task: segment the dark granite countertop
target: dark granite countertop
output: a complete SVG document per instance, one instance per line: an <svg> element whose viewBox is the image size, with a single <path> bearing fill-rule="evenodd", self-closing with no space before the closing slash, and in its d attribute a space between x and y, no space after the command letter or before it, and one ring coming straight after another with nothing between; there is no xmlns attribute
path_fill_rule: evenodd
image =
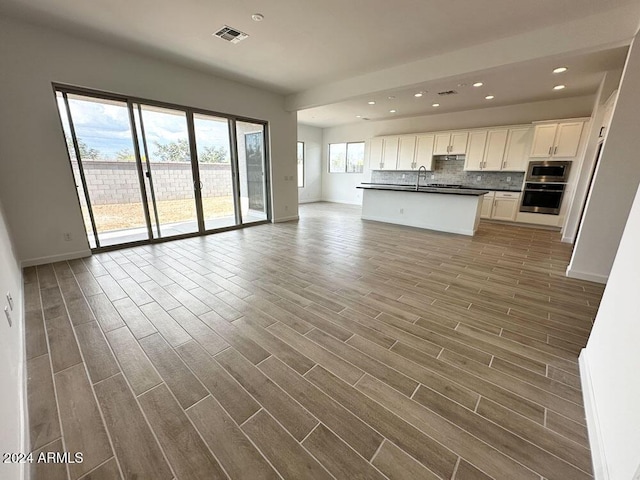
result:
<svg viewBox="0 0 640 480"><path fill-rule="evenodd" d="M512 188L497 188L487 187L475 185L461 185L459 189L470 190L494 191L511 192L522 193L522 189ZM377 186L392 187L415 188L415 184L396 184L376 183L372 183L362 182L361 185L364 186ZM421 185L421 187L428 187L428 183L427 185Z"/></svg>
<svg viewBox="0 0 640 480"><path fill-rule="evenodd" d="M395 191L425 193L450 194L455 195L480 196L490 192L488 190L484 190L464 188L438 188L422 186L417 191L414 185L379 184L360 184L362 185L355 187L361 189Z"/></svg>

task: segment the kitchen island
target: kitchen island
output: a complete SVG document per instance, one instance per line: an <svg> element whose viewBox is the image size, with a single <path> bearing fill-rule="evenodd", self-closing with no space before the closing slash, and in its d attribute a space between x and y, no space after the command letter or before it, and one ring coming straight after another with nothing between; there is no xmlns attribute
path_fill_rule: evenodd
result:
<svg viewBox="0 0 640 480"><path fill-rule="evenodd" d="M487 194L488 190L481 190L462 188L441 188L424 186L416 190L415 186L363 184L355 188L363 189L362 219L402 225L464 235L473 236L477 230L480 218L483 195Z"/></svg>

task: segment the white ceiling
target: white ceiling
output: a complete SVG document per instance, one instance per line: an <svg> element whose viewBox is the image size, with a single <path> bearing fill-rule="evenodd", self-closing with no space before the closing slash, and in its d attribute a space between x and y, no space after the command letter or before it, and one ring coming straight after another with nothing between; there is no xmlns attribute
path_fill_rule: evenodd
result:
<svg viewBox="0 0 640 480"><path fill-rule="evenodd" d="M142 52L291 96L321 88L325 85L485 43L518 35L640 4L639 0L373 0L361 1L329 0L279 0L272 2L253 0L90 0L0 0L0 14L65 31L71 34ZM484 72L487 88L496 88L496 103L549 98L543 72L526 65L516 71ZM571 78L571 89L556 96L593 92L598 81L592 65L614 66L622 57L621 51L610 51L608 57L578 58L566 78ZM300 114L303 121L320 125L344 121L358 114L379 115L376 109L360 112L359 101L349 100L330 107L324 106ZM480 108L476 98L462 88L458 97L441 101L443 109ZM230 44L211 35L226 24L245 32L251 36L239 44ZM420 114L418 104L399 100L413 90L397 91L399 115ZM424 89L452 88L473 78L439 80L424 85ZM263 13L264 20L258 23L251 20L252 13ZM620 36L629 39L629 28L623 28ZM425 105L433 97L422 98ZM326 101L312 105L335 103ZM387 91L376 90L383 96Z"/></svg>

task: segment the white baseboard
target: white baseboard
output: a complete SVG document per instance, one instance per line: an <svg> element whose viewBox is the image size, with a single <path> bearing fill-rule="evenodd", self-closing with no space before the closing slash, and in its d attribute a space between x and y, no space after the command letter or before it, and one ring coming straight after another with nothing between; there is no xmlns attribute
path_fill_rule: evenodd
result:
<svg viewBox="0 0 640 480"><path fill-rule="evenodd" d="M575 241L575 237L573 236L564 236L564 234L561 240L562 243L566 243L573 244Z"/></svg>
<svg viewBox="0 0 640 480"><path fill-rule="evenodd" d="M280 223L299 220L299 216L297 215L293 216L287 217L283 217L276 219L273 220L273 223Z"/></svg>
<svg viewBox="0 0 640 480"><path fill-rule="evenodd" d="M572 278L589 281L596 282L602 284L606 284L608 280L608 276L606 275L595 274L586 272L581 272L570 268L572 267L567 267L566 274L567 277Z"/></svg>
<svg viewBox="0 0 640 480"><path fill-rule="evenodd" d="M410 227L423 229L456 234L469 236L473 236L476 231L467 229L456 229L442 230L435 225L417 224L419 223L410 222L400 223L392 222L386 217L381 217L365 215L362 215L362 220L372 221L384 223Z"/></svg>
<svg viewBox="0 0 640 480"><path fill-rule="evenodd" d="M579 359L580 374L587 424L589 440L591 450L594 475L595 480L609 480L610 478L607 466L605 453L601 438L601 431L590 373L587 351L586 349L582 349Z"/></svg>
<svg viewBox="0 0 640 480"><path fill-rule="evenodd" d="M84 250L62 254L43 257L34 258L21 261L21 266L22 268L39 265L81 258L87 257L91 256L91 250L89 249Z"/></svg>
<svg viewBox="0 0 640 480"><path fill-rule="evenodd" d="M314 203L321 202L322 200L319 196L318 198L301 200L298 202L299 204Z"/></svg>

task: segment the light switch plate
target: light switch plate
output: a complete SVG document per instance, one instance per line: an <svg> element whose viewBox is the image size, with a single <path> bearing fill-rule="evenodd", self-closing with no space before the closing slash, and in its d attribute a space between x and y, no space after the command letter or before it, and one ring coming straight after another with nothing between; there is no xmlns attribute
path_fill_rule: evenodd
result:
<svg viewBox="0 0 640 480"><path fill-rule="evenodd" d="M12 327L12 320L11 315L7 306L5 306L4 310L7 320L9 324L9 327Z"/></svg>

